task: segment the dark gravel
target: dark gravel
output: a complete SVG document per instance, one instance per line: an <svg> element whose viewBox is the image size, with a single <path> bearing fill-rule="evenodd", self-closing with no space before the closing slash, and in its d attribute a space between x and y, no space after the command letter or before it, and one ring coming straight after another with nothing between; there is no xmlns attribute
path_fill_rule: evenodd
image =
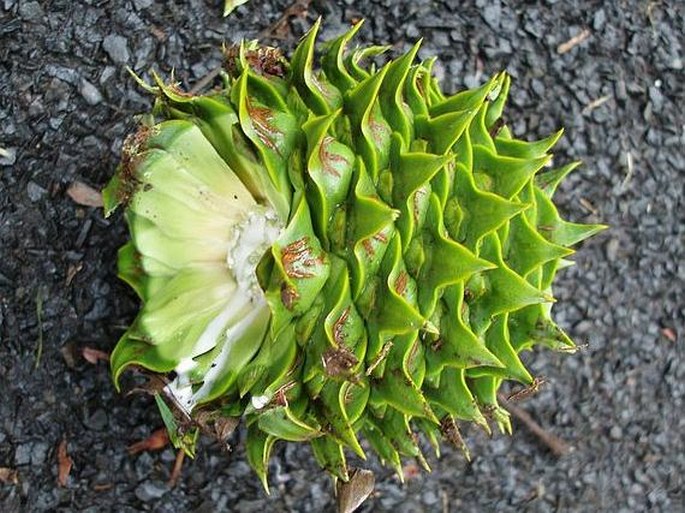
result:
<svg viewBox="0 0 685 513"><path fill-rule="evenodd" d="M488 438L472 428L466 433L474 461L447 449L441 460L431 459L432 475L419 474L402 487L389 471L379 471L376 495L365 504L363 511L684 512L685 459L685 361L685 211L684 10L682 2L546 0L534 4L502 0L378 0L366 2L316 0L305 19L291 19L288 48L319 14L324 16L325 35L338 34L355 18L368 18L360 38L405 49L421 35L426 39L421 56L440 55L436 71L449 91L476 84L503 68L516 78L508 117L516 132L537 138L562 125L568 129L556 153L558 163L582 158L586 165L566 182L558 196L563 210L574 220L607 222L613 228L585 244L577 254L577 265L561 274L557 286L557 318L587 348L573 357L543 352L530 356L532 368L549 380L540 393L523 405L545 428L573 444L575 452L557 460L520 425L513 436ZM166 484L174 457L172 450L129 457L125 447L161 424L149 399L120 397L113 390L104 364L90 365L79 356L83 346L109 351L137 308L131 292L115 278L115 253L126 237L121 219L105 221L100 210L76 206L64 192L76 180L101 188L113 171L124 136L134 125L133 117L150 104L125 71L126 64L141 73L153 66L190 86L219 62L221 41L254 37L278 18L289 1L253 1L223 20L219 1L4 1L0 2L0 149L0 272L0 466L18 470L19 484L0 484L0 512L97 512L332 511L332 487L303 446L280 445L272 462L272 496L266 497L246 464L240 442L228 456L204 442L195 461L185 464L180 484L172 490ZM66 488L57 487L56 447L65 437L74 463ZM590 38L560 56L556 47L587 29Z"/></svg>

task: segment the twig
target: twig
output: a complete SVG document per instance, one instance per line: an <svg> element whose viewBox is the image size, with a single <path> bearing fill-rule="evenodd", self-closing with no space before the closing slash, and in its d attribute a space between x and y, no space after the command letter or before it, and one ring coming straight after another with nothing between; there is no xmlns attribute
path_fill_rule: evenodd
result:
<svg viewBox="0 0 685 513"><path fill-rule="evenodd" d="M44 289L43 287L39 287L36 296L36 314L38 326L38 344L36 350L36 357L35 361L34 370L37 370L39 368L43 351L43 321L42 317L43 313Z"/></svg>
<svg viewBox="0 0 685 513"><path fill-rule="evenodd" d="M524 410L510 403L499 393L498 398L502 406L518 420L533 434L550 449L553 454L558 457L562 457L571 451L571 447L564 441L558 437L546 431Z"/></svg>
<svg viewBox="0 0 685 513"><path fill-rule="evenodd" d="M624 179L621 183L621 189L625 189L627 185L632 177L633 171L633 162L632 153L628 150L625 155L626 155L626 163L627 171L626 175Z"/></svg>
<svg viewBox="0 0 685 513"><path fill-rule="evenodd" d="M564 43L560 44L557 48L557 53L561 55L568 52L576 46L580 44L590 37L591 33L589 29L585 29Z"/></svg>
<svg viewBox="0 0 685 513"><path fill-rule="evenodd" d="M585 198L581 197L579 200L580 205L592 214L597 215L598 215L598 211L596 207L588 200Z"/></svg>
<svg viewBox="0 0 685 513"><path fill-rule="evenodd" d="M605 95L593 101L586 105L582 111L583 114L588 114L593 110L599 107L608 101L611 97L611 95Z"/></svg>
<svg viewBox="0 0 685 513"><path fill-rule="evenodd" d="M442 513L449 513L450 509L449 504L449 498L445 490L441 490L442 509Z"/></svg>
<svg viewBox="0 0 685 513"><path fill-rule="evenodd" d="M194 95L198 93L212 82L219 74L223 66L219 65L210 71L197 81L193 87L189 90L189 94Z"/></svg>
<svg viewBox="0 0 685 513"><path fill-rule="evenodd" d="M295 0L295 2L283 11L283 13L279 19L268 27L258 34L257 39L262 39L267 37L275 39L286 39L286 35L281 33L287 29L287 22L292 17L297 17L305 15L312 0Z"/></svg>
<svg viewBox="0 0 685 513"><path fill-rule="evenodd" d="M171 488L174 488L180 476L182 468L183 463L185 458L185 453L183 449L178 449L174 465L167 485Z"/></svg>
<svg viewBox="0 0 685 513"><path fill-rule="evenodd" d="M166 428L160 428L155 431L147 438L134 443L128 446L127 450L130 455L134 455L141 452L162 450L168 446L170 441Z"/></svg>

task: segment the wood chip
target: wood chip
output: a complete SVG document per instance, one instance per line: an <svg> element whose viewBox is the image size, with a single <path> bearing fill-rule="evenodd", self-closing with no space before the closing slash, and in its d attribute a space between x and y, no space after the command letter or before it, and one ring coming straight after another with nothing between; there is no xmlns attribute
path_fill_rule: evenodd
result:
<svg viewBox="0 0 685 513"><path fill-rule="evenodd" d="M258 39L270 38L283 40L287 39L290 31L290 28L288 22L291 18L296 17L304 18L306 15L310 4L312 0L295 0L295 2L285 9L279 19L260 33L257 38Z"/></svg>
<svg viewBox="0 0 685 513"><path fill-rule="evenodd" d="M10 468L4 467L0 467L0 483L9 484L13 484L15 485L19 483L18 474L16 470Z"/></svg>
<svg viewBox="0 0 685 513"><path fill-rule="evenodd" d="M131 444L127 449L130 455L134 455L141 452L163 450L169 443L169 437L166 428L160 428L155 431L146 439Z"/></svg>
<svg viewBox="0 0 685 513"><path fill-rule="evenodd" d="M69 197L76 203L83 206L103 208L103 201L101 193L93 188L81 182L76 181L69 186L66 192Z"/></svg>
<svg viewBox="0 0 685 513"><path fill-rule="evenodd" d="M59 444L57 449L58 471L58 475L57 482L59 487L66 487L73 464L73 459L67 454L67 441L65 437Z"/></svg>
<svg viewBox="0 0 685 513"><path fill-rule="evenodd" d="M90 363L95 365L100 361L108 362L110 357L108 353L100 350L88 347L84 347L82 350L82 355L84 359Z"/></svg>
<svg viewBox="0 0 685 513"><path fill-rule="evenodd" d="M528 430L537 437L540 441L546 445L555 456L561 457L567 454L571 451L571 447L564 441L558 437L548 432L544 429L524 410L510 403L500 394L498 394L498 399L502 406L515 418L525 425Z"/></svg>
<svg viewBox="0 0 685 513"><path fill-rule="evenodd" d="M591 33L589 29L585 29L581 31L581 32L564 43L560 44L557 48L557 53L561 55L570 51L576 46L580 44L590 37Z"/></svg>

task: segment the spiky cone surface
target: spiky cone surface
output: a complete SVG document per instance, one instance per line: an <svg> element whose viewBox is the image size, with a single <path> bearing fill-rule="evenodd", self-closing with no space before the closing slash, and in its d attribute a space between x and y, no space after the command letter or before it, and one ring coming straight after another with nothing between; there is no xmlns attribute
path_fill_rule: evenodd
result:
<svg viewBox="0 0 685 513"><path fill-rule="evenodd" d="M228 53L223 86L203 95L186 94L160 80L148 88L157 96L153 122L126 141L121 167L104 192L107 213L123 204L132 239L119 252L119 273L140 295L143 308L112 354L111 363L115 384L124 370L136 365L170 380L157 400L175 444L192 453L199 419L241 418L247 425L247 458L266 487L267 462L275 441L309 442L319 463L336 477L347 481L346 451L366 458L361 439L401 476L401 457L424 459L415 435L422 432L437 449L441 439L460 444L458 422L475 422L487 430L491 419L505 432L511 431L508 413L498 405L496 393L504 379L531 385L534 381L518 356L536 345L567 351L575 346L550 317L555 271L569 264L570 247L603 228L562 221L551 199L558 184L575 165L549 169L550 151L562 132L532 143L516 139L501 118L511 80L502 72L479 88L445 96L431 73L432 60L417 63L418 44L404 55L378 68L368 62L386 47L346 48L359 26L323 46L319 65L313 66L318 22L287 61L276 50L247 45Z"/></svg>

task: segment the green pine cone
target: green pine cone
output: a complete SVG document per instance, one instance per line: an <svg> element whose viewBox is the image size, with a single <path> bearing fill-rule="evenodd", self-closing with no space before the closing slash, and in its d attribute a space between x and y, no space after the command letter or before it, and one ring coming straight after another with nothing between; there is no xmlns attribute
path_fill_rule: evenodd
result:
<svg viewBox="0 0 685 513"><path fill-rule="evenodd" d="M558 184L576 165L545 170L561 131L535 143L515 139L501 117L511 81L503 72L479 88L446 97L431 74L432 60L415 63L419 46L379 68L364 63L387 49L383 47L345 48L359 26L325 45L319 68L313 67L317 22L288 61L276 50L247 43L228 53L222 86L205 95L190 95L162 82L146 87L156 95L155 122L127 139L120 168L104 192L107 214L122 204L132 239L119 251L119 274L141 297L143 308L112 354L111 363L115 384L126 368L136 365L170 380L158 402L174 443L192 454L199 418L241 418L247 423L247 458L266 487L267 463L274 441L310 441L317 461L335 476L347 481L346 449L364 458L363 437L381 460L401 473L401 457L423 458L414 433L421 432L438 448L440 437L460 444L457 421L472 421L488 429L488 418L510 432L508 413L498 405L496 391L505 379L531 385L534 381L518 356L537 344L567 351L575 346L550 317L555 271L569 264L570 247L604 228L562 221L551 199Z"/></svg>

